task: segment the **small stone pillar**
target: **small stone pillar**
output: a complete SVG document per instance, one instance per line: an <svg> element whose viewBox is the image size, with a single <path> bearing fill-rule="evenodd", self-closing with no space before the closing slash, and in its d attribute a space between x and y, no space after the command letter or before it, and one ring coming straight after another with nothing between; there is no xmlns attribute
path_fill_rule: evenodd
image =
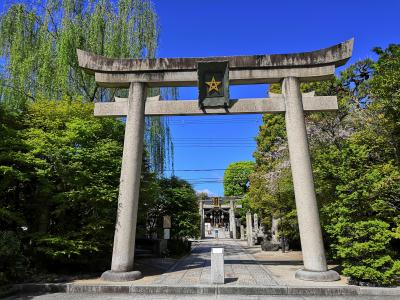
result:
<svg viewBox="0 0 400 300"><path fill-rule="evenodd" d="M240 225L240 238L241 240L245 240L244 226L242 225Z"/></svg>
<svg viewBox="0 0 400 300"><path fill-rule="evenodd" d="M230 200L230 208L229 212L230 222L230 230L232 234L233 239L236 239L236 225L235 214L234 201L232 200Z"/></svg>
<svg viewBox="0 0 400 300"><path fill-rule="evenodd" d="M254 219L253 218L254 224L254 232L257 234L259 230L258 215L256 214L255 213L253 217Z"/></svg>
<svg viewBox="0 0 400 300"><path fill-rule="evenodd" d="M165 216L163 216L163 222L164 236L164 240L169 240L170 238L170 230L172 226L171 217L172 216L167 215Z"/></svg>
<svg viewBox="0 0 400 300"><path fill-rule="evenodd" d="M251 214L252 213L248 212L246 214L246 228L247 242L248 246L252 246L254 245L253 241L252 232L252 221Z"/></svg>
<svg viewBox="0 0 400 300"><path fill-rule="evenodd" d="M211 283L214 284L224 284L224 248L212 248L211 255Z"/></svg>
<svg viewBox="0 0 400 300"><path fill-rule="evenodd" d="M331 270L327 272L327 267L323 243L319 214L314 187L313 177L308 145L307 134L305 124L301 91L299 78L294 77L288 77L283 80L282 88L285 104L286 112L285 117L289 151L295 196L300 236L304 265L304 269L297 271L295 277L302 280L323 281L334 281L340 278L337 272Z"/></svg>
<svg viewBox="0 0 400 300"><path fill-rule="evenodd" d="M204 203L202 199L200 199L199 201L199 205L200 223L200 235L201 239L204 239L205 237L205 232L204 215Z"/></svg>
<svg viewBox="0 0 400 300"><path fill-rule="evenodd" d="M111 269L102 274L102 279L112 281L130 281L135 280L141 277L141 272L137 271L133 271L135 244L136 228L141 169L144 133L144 114L146 95L146 86L142 83L131 83L129 88L128 105L128 110L126 120L123 152L118 201L118 207L114 238Z"/></svg>
<svg viewBox="0 0 400 300"><path fill-rule="evenodd" d="M271 228L271 242L278 243L279 243L278 236L278 229L279 219L272 217Z"/></svg>

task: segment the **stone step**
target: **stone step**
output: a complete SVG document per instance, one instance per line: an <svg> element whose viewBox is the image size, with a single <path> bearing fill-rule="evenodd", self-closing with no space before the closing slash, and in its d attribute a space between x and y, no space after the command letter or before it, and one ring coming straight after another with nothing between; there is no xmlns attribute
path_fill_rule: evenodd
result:
<svg viewBox="0 0 400 300"><path fill-rule="evenodd" d="M155 257L155 256L152 250L146 249L135 249L135 257L139 257L142 258L147 257L145 258Z"/></svg>
<svg viewBox="0 0 400 300"><path fill-rule="evenodd" d="M339 296L344 299L348 297L361 296L359 297L370 296L379 296L379 300L388 297L400 297L400 288L377 288L373 287L341 286L320 287L310 286L240 286L206 285L181 286L171 285L136 285L132 282L128 283L121 283L87 284L61 283L35 284L19 284L14 286L14 290L20 293L45 292L54 293L58 292L71 293L127 294L146 295L144 294L163 295L267 295L312 296Z"/></svg>

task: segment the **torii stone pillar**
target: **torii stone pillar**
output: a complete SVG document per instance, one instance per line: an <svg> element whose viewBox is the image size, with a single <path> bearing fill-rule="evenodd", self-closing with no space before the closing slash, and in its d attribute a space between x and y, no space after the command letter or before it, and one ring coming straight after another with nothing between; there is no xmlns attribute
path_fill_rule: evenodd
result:
<svg viewBox="0 0 400 300"><path fill-rule="evenodd" d="M230 208L229 212L230 232L232 232L232 238L235 239L236 239L236 227L235 216L234 201L232 200L230 200Z"/></svg>
<svg viewBox="0 0 400 300"><path fill-rule="evenodd" d="M252 213L248 212L246 214L246 228L247 242L248 246L253 246L254 244L253 245L252 226L252 219L251 214Z"/></svg>
<svg viewBox="0 0 400 300"><path fill-rule="evenodd" d="M117 219L115 229L111 269L102 274L102 279L112 281L119 281L136 280L142 276L140 271L133 271L135 243L138 204L142 159L144 132L144 124L146 92L145 84L141 83L131 83L129 89L128 104L122 162L118 201Z"/></svg>
<svg viewBox="0 0 400 300"><path fill-rule="evenodd" d="M304 265L304 269L298 270L295 275L297 279L317 281L332 281L340 278L338 273L332 270L327 271L327 265L325 255L318 209L314 187L314 184L304 117L302 98L299 79L294 77L288 77L283 80L282 88L286 109L285 118L289 152L293 181L299 227L303 258Z"/></svg>
<svg viewBox="0 0 400 300"><path fill-rule="evenodd" d="M203 239L205 238L205 234L204 217L204 204L203 200L199 200L199 205L200 223L200 233L201 239Z"/></svg>

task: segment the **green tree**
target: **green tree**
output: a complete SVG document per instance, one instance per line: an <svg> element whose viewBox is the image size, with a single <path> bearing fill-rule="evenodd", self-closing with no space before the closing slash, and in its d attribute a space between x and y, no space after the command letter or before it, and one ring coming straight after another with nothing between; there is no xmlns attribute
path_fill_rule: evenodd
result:
<svg viewBox="0 0 400 300"><path fill-rule="evenodd" d="M6 72L3 83L3 98L18 105L17 100L24 101L31 99L57 99L82 97L90 102L102 100L105 95L102 89L97 88L93 76L86 75L78 66L76 48L82 49L106 56L118 58L133 58L154 57L157 44L158 34L157 18L151 2L147 0L122 0L116 1L102 0L90 1L74 0L68 1L48 0L39 6L16 4L12 5L0 20L0 55L7 59Z"/></svg>
<svg viewBox="0 0 400 300"><path fill-rule="evenodd" d="M26 187L26 183L29 179L28 171L32 168L24 162L21 154L26 148L18 133L23 128L23 124L19 114L8 109L0 105L0 206L0 285L22 279L26 275L28 262L22 252L23 248L21 238L23 237L25 222L22 206L18 199L25 191Z"/></svg>
<svg viewBox="0 0 400 300"><path fill-rule="evenodd" d="M298 243L299 238L295 205L293 188L288 154L284 116L278 115L265 114L263 117L263 123L260 127L258 136L256 137L257 145L257 149L253 154L256 160L256 165L254 173L250 177L250 188L248 194L249 201L254 210L260 214L262 223L271 229L271 222L273 218L280 220L279 225L280 230L290 242ZM274 85L270 87L274 92L278 92L279 88Z"/></svg>
<svg viewBox="0 0 400 300"><path fill-rule="evenodd" d="M374 102L374 107L377 111L385 116L385 118L380 118L388 136L388 141L390 146L394 152L394 158L397 164L400 164L400 79L400 44L391 44L388 48L384 49L378 47L374 49L375 53L379 55L379 59L373 66L373 77L370 83L371 87L371 97Z"/></svg>
<svg viewBox="0 0 400 300"><path fill-rule="evenodd" d="M365 281L370 283L387 285L396 282L399 270L396 251L392 247L398 226L399 211L397 203L400 195L400 176L399 169L390 160L373 158L379 151L375 145L362 139L358 141L358 137L355 133L350 139L342 143L340 149L334 145L320 150L315 154L316 180L318 186L325 185L332 187L330 201L326 202L322 209L324 227L328 235L333 257L339 259L343 264L343 273L356 282ZM358 132L363 136L367 133ZM325 188L325 193L330 189Z"/></svg>
<svg viewBox="0 0 400 300"><path fill-rule="evenodd" d="M175 177L165 178L160 180L161 194L158 200L158 208L154 206L153 211L159 209L157 213L159 217L166 215L171 216L172 225L171 232L171 237L176 238L186 238L199 236L200 232L200 219L197 196L194 190L190 184L186 181Z"/></svg>
<svg viewBox="0 0 400 300"><path fill-rule="evenodd" d="M39 100L27 105L23 121L14 125L10 114L2 128L8 144L0 153L0 180L1 184L0 215L1 230L13 231L17 237L21 238L26 250L25 255L30 258L35 266L47 268L83 264L100 268L109 263L108 258L111 252L113 239L124 131L123 121L106 118L94 118L93 113L93 104L66 100L57 101ZM158 187L155 175L149 171L146 160L143 165L142 183L140 192L142 205L151 204L158 195ZM4 233L3 237L10 237Z"/></svg>
<svg viewBox="0 0 400 300"><path fill-rule="evenodd" d="M93 104L85 104L79 101L52 101L40 100L27 106L25 129L20 133L28 152L23 153L23 158L32 168L27 185L32 187L31 192L25 194L23 199L18 199L23 205L27 231L33 241L32 256L46 264L51 260L62 263L80 261L87 255L110 253L114 228L122 149L124 124L119 121L95 118L92 113Z"/></svg>
<svg viewBox="0 0 400 300"><path fill-rule="evenodd" d="M247 192L249 183L249 177L252 172L254 168L254 162L248 161L244 161L240 162L231 163L227 168L224 174L224 196L243 196Z"/></svg>
<svg viewBox="0 0 400 300"><path fill-rule="evenodd" d="M327 244L331 246L331 255L342 263L344 274L350 277L351 281L355 283L365 282L376 285L391 285L397 282L400 274L397 245L399 222L399 196L400 186L399 167L396 157L395 131L396 125L385 112L386 106L383 101L374 95L370 87L375 85L375 75L389 77L393 74L381 73L376 74L371 71L386 63L383 54L374 65L370 60L360 61L344 71L336 82L339 92L339 109L338 113L315 125L316 130L312 136L313 144L314 171L319 201L322 208L321 213ZM321 119L316 113L312 118ZM318 83L313 86L318 88Z"/></svg>
<svg viewBox="0 0 400 300"><path fill-rule="evenodd" d="M376 62L366 59L353 64L341 72L340 76L330 81L302 84L301 88L303 92L314 91L319 95L337 95L340 109L335 113L312 113L306 115L307 131L310 143L317 196L320 209L325 243L330 251L330 256L342 264L344 274L350 277L351 282L356 283L366 282L373 285L392 285L399 281L399 212L400 186L398 151L399 147L398 98L400 68L399 57L399 46L392 45L385 49L376 48L375 52L380 56ZM297 226L296 222L293 189L291 180L284 127L284 121L282 116L265 115L257 138L256 165L255 171L250 178L250 189L247 196L254 209L263 212L263 222L268 225L270 217L282 217L289 222L283 227L296 239ZM273 85L273 92L279 92L279 88Z"/></svg>
<svg viewBox="0 0 400 300"><path fill-rule="evenodd" d="M147 0L120 0L116 1L106 0L72 0L68 1L54 0L47 0L39 5L17 3L12 5L0 18L0 56L5 62L0 70L0 100L12 108L23 109L27 101L35 101L43 99L79 99L90 102L113 100L114 95L126 96L126 90L100 88L95 84L94 76L86 74L78 65L76 49L83 49L97 54L115 58L154 58L158 41L159 29L157 17L151 1ZM161 117L146 118L146 140L151 168L161 174L173 153L167 119ZM151 91L151 93L160 93L160 91Z"/></svg>

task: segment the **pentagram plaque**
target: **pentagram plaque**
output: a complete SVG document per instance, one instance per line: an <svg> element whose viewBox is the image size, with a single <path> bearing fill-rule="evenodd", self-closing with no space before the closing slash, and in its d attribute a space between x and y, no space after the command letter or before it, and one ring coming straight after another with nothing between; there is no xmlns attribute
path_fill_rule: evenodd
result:
<svg viewBox="0 0 400 300"><path fill-rule="evenodd" d="M228 61L222 61L218 62L198 62L198 79L199 101L199 108L216 107L227 107L229 104L229 74Z"/></svg>

